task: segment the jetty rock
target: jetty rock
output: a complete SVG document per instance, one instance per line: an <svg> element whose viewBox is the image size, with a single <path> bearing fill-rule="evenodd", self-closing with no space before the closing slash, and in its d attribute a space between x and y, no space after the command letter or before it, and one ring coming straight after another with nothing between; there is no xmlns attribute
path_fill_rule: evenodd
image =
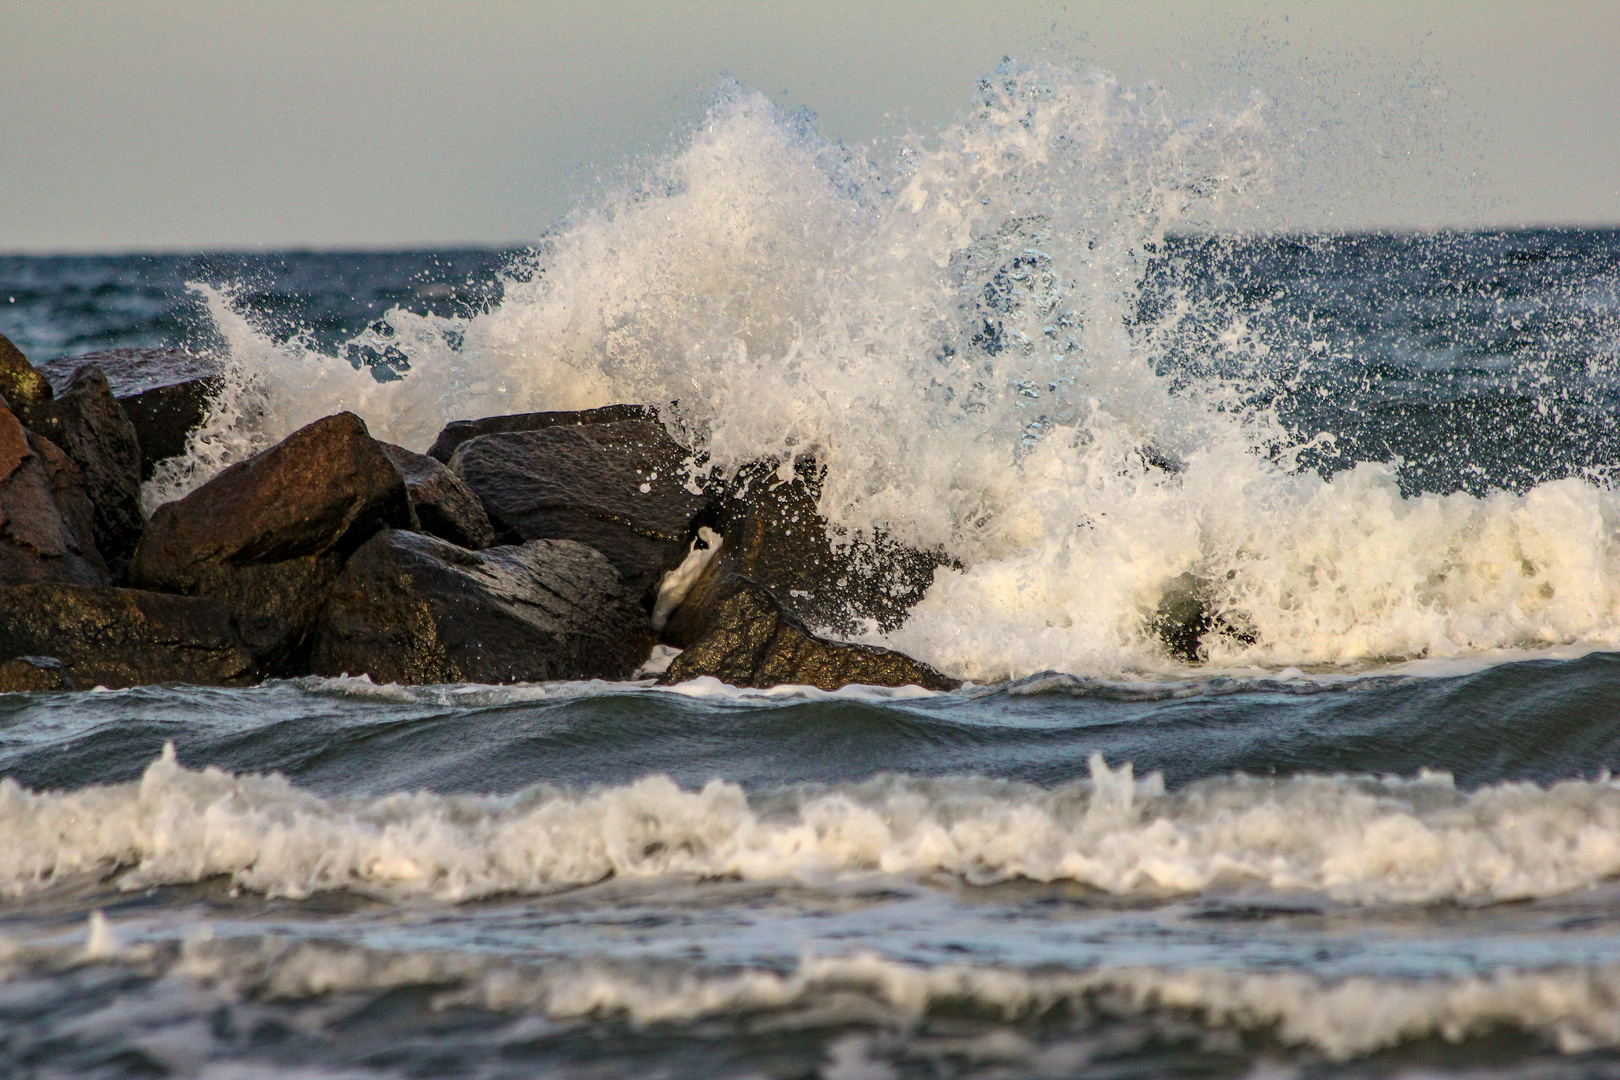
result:
<svg viewBox="0 0 1620 1080"><path fill-rule="evenodd" d="M230 686L250 685L256 678L254 660L239 637L226 605L216 600L122 588L51 583L0 586L0 676L0 689L120 688L157 683L182 683ZM25 681L45 682L48 676L42 657L60 664L63 685L24 686Z"/></svg>
<svg viewBox="0 0 1620 1080"><path fill-rule="evenodd" d="M78 688L60 660L54 657L30 656L19 656L0 660L0 693L68 691Z"/></svg>
<svg viewBox="0 0 1620 1080"><path fill-rule="evenodd" d="M94 363L77 368L54 403L60 434L60 446L81 470L93 509L94 538L101 555L117 578L131 556L143 530L143 521L140 509L141 451L136 430L114 396L104 372Z"/></svg>
<svg viewBox="0 0 1620 1080"><path fill-rule="evenodd" d="M528 430L482 434L459 443L451 458L451 468L479 498L501 543L513 543L539 539L567 539L586 544L606 554L640 602L649 609L663 576L681 565L712 496L688 490L685 464L691 453L672 439L659 421L642 417L552 424Z"/></svg>
<svg viewBox="0 0 1620 1080"><path fill-rule="evenodd" d="M23 353L8 339L0 334L0 399L20 422L29 429L52 439L57 435L54 408L54 390L48 378L31 364Z"/></svg>
<svg viewBox="0 0 1620 1080"><path fill-rule="evenodd" d="M297 671L330 586L342 569L344 558L383 527L408 527L412 520L406 484L395 464L355 414L344 412L315 421L252 458L232 466L180 500L160 506L150 520L130 566L129 581L137 587L220 599L228 605L248 646L267 674Z"/></svg>
<svg viewBox="0 0 1620 1080"><path fill-rule="evenodd" d="M457 682L504 683L563 679L626 679L648 655L654 640L645 612L608 559L591 547L573 541L544 539L474 552L444 540L407 531L386 530L376 534L349 559L321 614L310 665L318 675L367 674L375 681L415 684Z"/></svg>
<svg viewBox="0 0 1620 1080"><path fill-rule="evenodd" d="M709 675L733 686L765 688L783 684L800 684L832 691L853 683L893 687L914 685L933 690L953 690L962 683L902 653L867 645L830 641L811 632L763 586L739 574L730 574L713 590L710 626L706 634L675 657L659 680L667 685Z"/></svg>
<svg viewBox="0 0 1620 1080"><path fill-rule="evenodd" d="M202 422L220 385L221 362L209 354L169 347L140 347L109 349L37 365L60 395L77 371L92 363L103 371L111 391L136 432L141 452L140 479L150 479L158 462L184 453L190 432Z"/></svg>
<svg viewBox="0 0 1620 1080"><path fill-rule="evenodd" d="M427 453L442 463L449 464L456 450L461 444L479 436L537 430L558 426L574 426L630 420L658 420L658 412L654 407L636 404L615 404L586 410L535 412L503 415L451 422L444 427Z"/></svg>
<svg viewBox="0 0 1620 1080"><path fill-rule="evenodd" d="M741 470L715 502L714 527L720 538L717 553L707 557L703 572L692 582L662 628L663 641L682 647L708 634L716 590L734 573L763 585L797 620L833 634L854 634L868 620L885 632L898 626L931 585L937 568L949 562L944 556L899 545L884 538L837 547L829 537L829 524L817 509L822 471L808 456L797 461L790 479L783 480L776 462L760 462Z"/></svg>
<svg viewBox="0 0 1620 1080"><path fill-rule="evenodd" d="M0 402L0 585L44 581L107 585L112 577L95 544L95 513L80 470L60 448L41 434L27 429L5 404Z"/></svg>
<svg viewBox="0 0 1620 1080"><path fill-rule="evenodd" d="M433 535L470 549L480 549L494 545L495 538L488 516L478 498L448 467L436 459L389 443L379 443L383 450L394 464L405 483L411 514L411 528L415 531Z"/></svg>

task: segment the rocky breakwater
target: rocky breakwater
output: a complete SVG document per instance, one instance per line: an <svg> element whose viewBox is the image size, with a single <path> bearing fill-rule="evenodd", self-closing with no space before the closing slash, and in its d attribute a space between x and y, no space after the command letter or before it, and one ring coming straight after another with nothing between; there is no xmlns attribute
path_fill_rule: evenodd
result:
<svg viewBox="0 0 1620 1080"><path fill-rule="evenodd" d="M140 521L138 483L154 463L148 435L168 453L184 445L185 431L135 424L125 403L142 396L198 401L211 384L168 353L98 354L105 363L53 364L41 373L5 342L0 369L0 692L170 682L241 685L269 676L350 674L406 684L631 677L660 643L683 649L662 676L665 683L709 675L739 687L800 683L834 689L852 682L949 688L957 682L905 656L828 637L866 619L893 626L926 586L938 559L892 546L839 547L815 511L814 467L786 484L765 479L781 471L768 462L726 481L694 468L691 451L673 441L651 408L629 405L571 413L533 413L452 423L427 456L374 440L361 418L345 412L318 420ZM138 382L141 360L190 378L165 386ZM200 404L181 420L194 425L206 409Z"/></svg>

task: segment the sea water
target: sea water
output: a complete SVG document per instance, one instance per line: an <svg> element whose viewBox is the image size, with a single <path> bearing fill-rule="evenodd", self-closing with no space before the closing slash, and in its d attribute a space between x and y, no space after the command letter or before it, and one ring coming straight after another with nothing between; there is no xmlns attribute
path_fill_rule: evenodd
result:
<svg viewBox="0 0 1620 1080"><path fill-rule="evenodd" d="M1620 615L1620 501L1611 488L1620 351L1620 233L1596 230L1249 236L1221 230L1228 210L1273 198L1284 157L1262 105L1187 117L1104 76L1009 64L985 81L954 125L877 150L827 143L810 118L733 87L678 149L521 251L0 258L0 329L38 361L120 345L187 345L222 358L225 388L189 448L146 487L155 506L323 414L354 409L377 435L422 450L450 419L631 401L656 404L699 475L771 458L786 478L809 453L825 471L821 508L840 544L877 533L948 556L922 604L891 634L865 633L971 681L962 691L734 689L715 682L399 687L353 678L0 697L0 1065L18 1076L579 1077L1548 1076L1620 1074ZM1195 657L1174 655L1155 628L1161 603L1193 589L1213 616Z"/></svg>

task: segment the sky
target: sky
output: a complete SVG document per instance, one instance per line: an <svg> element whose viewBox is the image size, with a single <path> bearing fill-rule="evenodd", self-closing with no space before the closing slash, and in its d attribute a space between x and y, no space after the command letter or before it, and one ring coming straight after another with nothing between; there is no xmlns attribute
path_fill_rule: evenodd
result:
<svg viewBox="0 0 1620 1080"><path fill-rule="evenodd" d="M774 0L769 2L406 0L2 0L0 33L0 253L382 247L525 243L647 157L674 149L728 75L785 106L813 109L826 137L864 144L913 130L927 139L969 104L977 80L1007 57L1109 71L1128 85L1154 84L1179 111L1223 110L1261 94L1294 162L1271 199L1234 227L1323 230L1620 224L1620 2L1268 3Z"/></svg>

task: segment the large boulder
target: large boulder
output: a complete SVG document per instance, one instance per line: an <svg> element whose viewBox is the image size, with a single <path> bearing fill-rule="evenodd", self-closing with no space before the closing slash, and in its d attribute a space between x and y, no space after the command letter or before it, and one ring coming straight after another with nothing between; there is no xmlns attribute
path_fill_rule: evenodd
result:
<svg viewBox="0 0 1620 1080"><path fill-rule="evenodd" d="M81 470L94 512L94 532L97 549L116 575L125 566L139 540L143 525L140 511L141 453L135 429L113 395L105 375L100 368L92 364L78 368L54 403L60 430L60 446Z"/></svg>
<svg viewBox="0 0 1620 1080"><path fill-rule="evenodd" d="M442 538L469 549L480 549L494 544L494 534L487 515L478 498L446 465L431 457L413 452L393 444L381 443L382 448L399 471L405 484L410 507L413 530Z"/></svg>
<svg viewBox="0 0 1620 1080"><path fill-rule="evenodd" d="M473 552L437 538L392 529L376 534L350 558L322 613L311 660L312 671L323 674L368 674L374 681L406 683L478 682L482 683L628 677L648 655L653 637L645 615L604 555L571 541L543 540Z"/></svg>
<svg viewBox="0 0 1620 1080"><path fill-rule="evenodd" d="M312 423L263 453L229 468L181 500L157 508L130 565L130 582L138 587L222 599L230 608L250 649L269 674L296 670L329 588L346 556L381 528L409 526L409 503L401 473L356 415L341 413Z"/></svg>
<svg viewBox="0 0 1620 1080"><path fill-rule="evenodd" d="M606 555L641 602L649 604L663 575L680 564L710 497L688 491L684 465L689 453L673 441L659 422L645 418L587 424L550 426L534 430L483 435L460 444L450 466L483 503L499 541L509 543L538 539L568 539L588 544Z"/></svg>
<svg viewBox="0 0 1620 1080"><path fill-rule="evenodd" d="M0 585L39 581L105 584L110 580L108 569L94 543L94 511L78 467L50 439L28 429L0 402Z"/></svg>
<svg viewBox="0 0 1620 1080"><path fill-rule="evenodd" d="M427 454L447 465L462 443L483 435L536 430L557 426L575 426L631 420L658 420L657 410L649 406L630 404L617 404L587 410L538 412L502 415L471 420L454 421L443 427Z"/></svg>
<svg viewBox="0 0 1620 1080"><path fill-rule="evenodd" d="M915 685L933 690L951 690L961 683L899 652L860 644L835 642L813 634L763 586L741 575L733 574L723 580L714 593L709 632L678 654L659 681L673 684L708 675L734 686L766 688L786 684L808 685L831 691L850 684L889 686Z"/></svg>
<svg viewBox="0 0 1620 1080"><path fill-rule="evenodd" d="M909 549L882 536L835 546L827 522L818 511L821 472L812 459L802 458L785 481L774 463L763 462L741 470L716 502L715 527L721 538L718 550L663 628L664 641L685 647L708 633L718 588L731 574L740 574L766 587L794 616L809 626L835 634L853 634L869 621L885 632L896 628L932 583L936 568L949 561L940 554Z"/></svg>
<svg viewBox="0 0 1620 1080"><path fill-rule="evenodd" d="M177 348L150 347L110 349L38 365L60 393L76 371L91 363L102 369L112 391L137 434L141 451L140 479L149 479L157 462L183 453L189 433L202 421L219 386L220 362L212 356Z"/></svg>
<svg viewBox="0 0 1620 1080"><path fill-rule="evenodd" d="M246 685L254 679L253 661L237 635L226 606L215 600L101 586L57 584L27 584L0 588L0 658L32 658L35 680L44 680L38 657L54 657L65 671L67 685L120 687L169 682L215 685ZM29 674L15 664L11 675L18 678Z"/></svg>

